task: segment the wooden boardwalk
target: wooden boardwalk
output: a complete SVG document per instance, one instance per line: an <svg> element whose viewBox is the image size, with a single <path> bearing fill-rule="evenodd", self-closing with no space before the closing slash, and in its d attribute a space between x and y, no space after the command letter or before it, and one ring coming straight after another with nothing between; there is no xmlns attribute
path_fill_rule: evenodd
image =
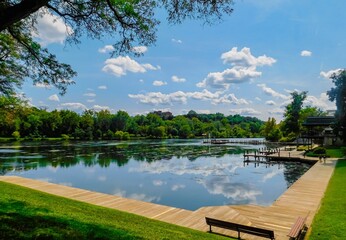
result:
<svg viewBox="0 0 346 240"><path fill-rule="evenodd" d="M276 239L289 239L286 235L298 216L305 216L309 214L307 222L310 225L314 216L318 209L326 188L335 166L335 159L327 159L327 162L318 162L270 206L266 207L251 205L213 206L203 207L195 211L192 211L135 200L66 186L35 180L14 176L0 176L0 181L8 182L33 189L63 197L96 205L128 212L154 219L190 228L202 231L208 231L208 227L205 222L205 216L213 217L227 221L235 222L246 225L250 225L274 230ZM236 237L236 232L214 228L217 232ZM241 238L250 239L260 239L259 237L243 234Z"/></svg>

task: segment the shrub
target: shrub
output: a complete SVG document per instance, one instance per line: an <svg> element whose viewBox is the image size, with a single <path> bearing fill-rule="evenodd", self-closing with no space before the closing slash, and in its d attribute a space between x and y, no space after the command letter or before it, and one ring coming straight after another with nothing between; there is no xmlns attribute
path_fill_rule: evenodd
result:
<svg viewBox="0 0 346 240"><path fill-rule="evenodd" d="M20 137L20 132L19 131L15 131L12 133L12 137L16 139L17 141Z"/></svg>
<svg viewBox="0 0 346 240"><path fill-rule="evenodd" d="M298 146L297 149L297 151L307 151L309 147L310 146Z"/></svg>
<svg viewBox="0 0 346 240"><path fill-rule="evenodd" d="M121 139L125 140L129 140L130 138L130 134L128 132L124 132L123 134L123 138Z"/></svg>
<svg viewBox="0 0 346 240"><path fill-rule="evenodd" d="M124 132L122 131L116 131L114 135L114 138L117 140L122 140L123 138Z"/></svg>
<svg viewBox="0 0 346 240"><path fill-rule="evenodd" d="M313 151L314 154L326 154L326 148L322 147L316 147L318 148L314 148Z"/></svg>
<svg viewBox="0 0 346 240"><path fill-rule="evenodd" d="M70 139L69 135L63 134L61 134L61 138L64 140L69 140Z"/></svg>

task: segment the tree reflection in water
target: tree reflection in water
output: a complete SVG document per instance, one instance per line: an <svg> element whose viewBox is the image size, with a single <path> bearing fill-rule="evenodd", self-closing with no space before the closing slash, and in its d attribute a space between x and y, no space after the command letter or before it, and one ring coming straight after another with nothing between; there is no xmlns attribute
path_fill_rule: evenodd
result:
<svg viewBox="0 0 346 240"><path fill-rule="evenodd" d="M201 140L176 140L154 141L144 140L138 141L118 142L114 141L100 142L38 143L25 143L14 145L0 146L0 175L20 175L34 178L49 179L53 182L70 181L70 185L87 189L130 197L193 210L202 206L219 204L247 204L252 203L269 204L282 194L281 186L278 182L286 188L296 181L310 166L305 164L291 162L268 166L269 170L264 167L243 166L243 154L245 150L253 150L265 147L261 145L242 145L204 145ZM100 176L88 176L87 169L102 172ZM279 174L283 175L282 180L275 179ZM56 171L64 172L58 176L54 175ZM186 196L191 201L185 201ZM271 193L262 194L266 191Z"/></svg>

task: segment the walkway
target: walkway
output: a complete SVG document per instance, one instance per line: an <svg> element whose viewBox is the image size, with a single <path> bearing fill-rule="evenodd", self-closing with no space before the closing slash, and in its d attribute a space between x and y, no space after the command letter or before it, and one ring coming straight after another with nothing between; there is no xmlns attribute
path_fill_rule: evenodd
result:
<svg viewBox="0 0 346 240"><path fill-rule="evenodd" d="M225 220L274 230L276 239L289 239L286 235L298 216L305 216L309 213L307 224L310 225L315 214L318 210L320 203L334 169L335 163L335 159L329 159L325 162L318 162L270 206L266 207L256 206L252 205L203 207L195 211L181 209L114 196L66 186L13 176L1 176L0 180L48 193L88 203L132 213L158 220L202 231L207 231L208 227L205 222L205 216L213 217ZM232 236L236 237L238 233L230 231L215 228L216 231ZM260 239L257 237L243 234L241 238L250 239ZM289 153L292 157L301 153L293 151Z"/></svg>

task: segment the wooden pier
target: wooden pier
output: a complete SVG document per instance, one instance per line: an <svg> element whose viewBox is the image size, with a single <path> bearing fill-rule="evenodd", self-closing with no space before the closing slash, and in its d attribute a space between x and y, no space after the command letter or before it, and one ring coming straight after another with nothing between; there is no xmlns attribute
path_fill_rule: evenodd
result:
<svg viewBox="0 0 346 240"><path fill-rule="evenodd" d="M202 143L207 144L238 144L255 145L263 145L267 143L268 142L264 140L246 139L206 139L202 141L204 142Z"/></svg>

